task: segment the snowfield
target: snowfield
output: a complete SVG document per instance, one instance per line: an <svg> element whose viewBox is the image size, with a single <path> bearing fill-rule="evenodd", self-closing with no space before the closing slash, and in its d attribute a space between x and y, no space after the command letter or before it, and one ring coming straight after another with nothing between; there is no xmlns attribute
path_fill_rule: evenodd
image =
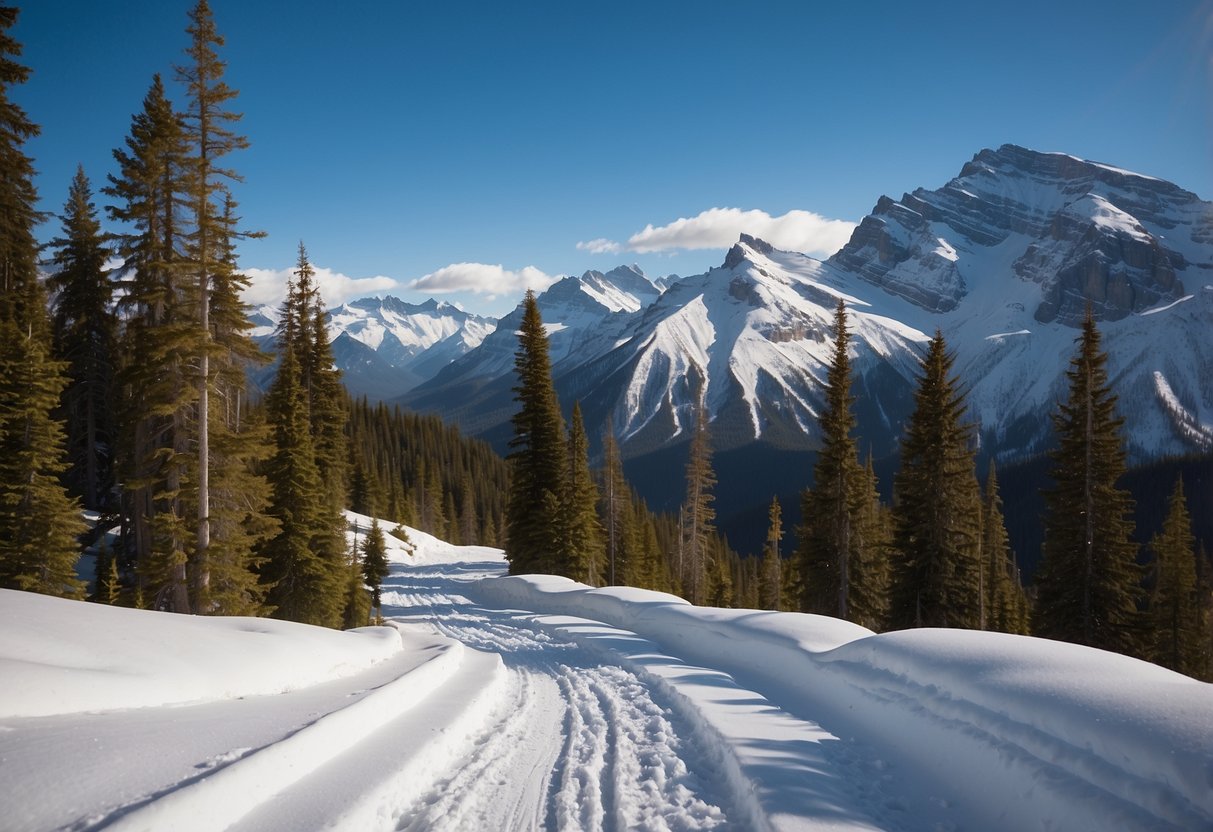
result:
<svg viewBox="0 0 1213 832"><path fill-rule="evenodd" d="M453 546L411 529L412 549L389 535L393 571L383 590L390 626L341 632L261 619L216 619L127 610L0 590L0 824L7 830L272 830L343 829L423 830L576 829L1203 830L1213 829L1213 686L1117 655L1038 639L967 631L921 630L877 635L844 621L798 614L696 608L673 596L627 588L594 589L551 576L505 577L500 550Z"/></svg>

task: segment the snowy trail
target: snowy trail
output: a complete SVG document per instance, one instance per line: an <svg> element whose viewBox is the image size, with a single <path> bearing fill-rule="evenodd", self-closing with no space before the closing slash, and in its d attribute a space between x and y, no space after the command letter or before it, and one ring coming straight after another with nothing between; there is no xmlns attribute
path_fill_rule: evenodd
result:
<svg viewBox="0 0 1213 832"><path fill-rule="evenodd" d="M405 639L409 648L359 674L283 694L245 697L191 705L0 720L0 795L38 794L41 799L21 804L21 811L4 813L3 826L6 830L89 829L111 824L132 813L307 729L325 717L350 706L431 660L441 644L439 640L411 634ZM19 765L18 761L44 758L72 761L73 777L48 777L39 767Z"/></svg>
<svg viewBox="0 0 1213 832"><path fill-rule="evenodd" d="M404 814L401 830L518 829L596 830L728 828L737 811L731 784L696 741L696 729L635 674L604 659L569 636L508 614L476 608L452 581L451 567L399 567L385 591L385 607L395 620L424 623L468 646L502 655L510 682L486 729L473 740L468 758L455 770L438 777L431 788Z"/></svg>

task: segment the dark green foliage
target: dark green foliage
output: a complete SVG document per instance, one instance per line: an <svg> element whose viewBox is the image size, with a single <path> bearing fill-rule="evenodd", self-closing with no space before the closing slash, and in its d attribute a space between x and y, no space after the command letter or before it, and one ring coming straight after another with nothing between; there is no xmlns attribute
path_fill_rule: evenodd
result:
<svg viewBox="0 0 1213 832"><path fill-rule="evenodd" d="M1004 523L995 464L991 459L985 489L985 499L982 511L982 592L981 629L1026 635L1029 631L1029 619L1027 602Z"/></svg>
<svg viewBox="0 0 1213 832"><path fill-rule="evenodd" d="M520 409L513 418L514 436L510 443L511 480L507 512L506 556L511 574L566 571L560 561L559 496L564 478L566 452L558 403L552 383L547 338L533 292L527 291L515 362L518 384L514 389Z"/></svg>
<svg viewBox="0 0 1213 832"><path fill-rule="evenodd" d="M694 424L686 473L687 490L682 515L682 542L676 572L683 593L694 605L710 603L710 597L723 598L725 577L715 560L714 501L713 488L717 481L711 466L711 448L706 407L700 397L694 412ZM731 600L731 585L727 590Z"/></svg>
<svg viewBox="0 0 1213 832"><path fill-rule="evenodd" d="M758 603L761 608L771 610L780 610L782 587L780 543L783 536L781 506L776 496L772 501L768 514L768 535L762 559Z"/></svg>
<svg viewBox="0 0 1213 832"><path fill-rule="evenodd" d="M279 521L281 531L263 545L261 554L265 561L262 572L263 582L268 587L267 600L277 618L334 627L339 626L346 582L338 564L318 549L329 533L323 501L323 491L313 449L307 405L288 331L284 341L280 367L267 401L269 420L274 429L275 452L267 467L267 478L271 487L270 515Z"/></svg>
<svg viewBox="0 0 1213 832"><path fill-rule="evenodd" d="M1079 340L1079 349L1067 372L1070 385L1068 398L1053 419L1060 446L1052 455L1054 488L1046 492L1047 506L1042 562L1037 578L1038 593L1033 624L1033 634L1135 655L1141 652L1142 642L1138 612L1140 573L1135 561L1137 548L1131 540L1131 499L1117 484L1125 469L1125 454L1120 437L1122 421L1115 415L1116 399L1110 388L1098 331L1089 309Z"/></svg>
<svg viewBox="0 0 1213 832"><path fill-rule="evenodd" d="M115 440L114 388L117 319L113 309L113 288L104 267L108 252L93 203L90 184L81 166L73 180L62 216L63 236L52 241L54 273L49 280L53 298L53 341L55 358L66 363L68 382L62 397L66 431L69 467L64 478L71 493L81 499L85 509L109 510L114 482L112 452Z"/></svg>
<svg viewBox="0 0 1213 832"><path fill-rule="evenodd" d="M632 499L630 490L625 479L619 447L614 435L612 422L608 419L603 444L604 464L601 474L601 502L600 511L603 523L605 543L605 562L603 568L603 580L606 585L617 585L628 573L628 564L626 556L629 530L626 520Z"/></svg>
<svg viewBox="0 0 1213 832"><path fill-rule="evenodd" d="M923 371L915 396L915 405L901 447L901 468L895 479L894 532L889 625L894 629L923 626L977 628L980 624L980 522L980 498L974 473L971 426L963 423L964 400L951 373L954 357L948 354L942 333L937 331L923 360Z"/></svg>
<svg viewBox="0 0 1213 832"><path fill-rule="evenodd" d="M77 505L66 493L59 479L65 468L63 427L51 418L65 384L63 364L52 359L50 328L45 297L37 277L37 249L32 228L38 219L32 162L23 151L24 142L39 130L9 97L10 86L26 81L30 71L15 61L22 48L9 34L18 14L15 8L0 8L0 509L0 586L80 598L84 587L74 574L78 555L77 536L85 530Z"/></svg>
<svg viewBox="0 0 1213 832"><path fill-rule="evenodd" d="M389 566L387 558L386 543L377 519L374 518L361 547L363 576L366 584L370 587L373 607L377 614L381 608L381 588L389 573Z"/></svg>
<svg viewBox="0 0 1213 832"><path fill-rule="evenodd" d="M856 443L851 434L856 422L852 411L851 376L846 308L841 298L836 307L834 349L825 390L826 406L819 421L823 439L814 472L814 486L802 496L803 525L798 553L803 590L802 607L807 612L830 615L878 627L886 612L887 544L880 518L874 478L858 461Z"/></svg>
<svg viewBox="0 0 1213 832"><path fill-rule="evenodd" d="M405 523L426 532L442 536L446 531L421 521L422 512L416 502L424 501L432 512L435 501L440 511L448 493L452 495L462 526L465 513L476 519L476 533L464 537L464 544L496 545L496 529L501 526L508 487L508 466L486 443L464 437L457 428L448 426L435 416L411 413L382 405L369 406L365 399L348 403L349 421L347 427L352 454L362 468L363 492L386 512L386 519ZM369 510L359 512L384 517Z"/></svg>
<svg viewBox="0 0 1213 832"><path fill-rule="evenodd" d="M591 585L601 585L603 553L602 530L596 508L599 497L588 463L588 441L584 430L579 402L575 403L570 426L566 458L566 472L561 491L560 519L561 527L561 562L557 564L558 573Z"/></svg>
<svg viewBox="0 0 1213 832"><path fill-rule="evenodd" d="M1185 499L1182 479L1178 479L1170 500L1170 509L1162 529L1151 541L1149 549L1153 555L1155 583L1149 606L1152 642L1147 656L1154 662L1190 676L1201 677L1207 669L1208 640L1204 629L1198 596L1195 540Z"/></svg>
<svg viewBox="0 0 1213 832"><path fill-rule="evenodd" d="M194 333L189 321L186 292L180 268L180 221L184 136L180 121L167 98L158 75L143 102L143 111L134 116L125 148L113 152L120 169L103 191L117 202L106 207L111 218L133 229L117 237L119 254L124 260L119 306L126 325L121 335L117 373L118 441L115 460L122 487L123 548L135 564L137 592L162 607L189 611L185 571L185 541L189 534L182 486L190 477L188 418L197 389L186 381L184 359Z"/></svg>

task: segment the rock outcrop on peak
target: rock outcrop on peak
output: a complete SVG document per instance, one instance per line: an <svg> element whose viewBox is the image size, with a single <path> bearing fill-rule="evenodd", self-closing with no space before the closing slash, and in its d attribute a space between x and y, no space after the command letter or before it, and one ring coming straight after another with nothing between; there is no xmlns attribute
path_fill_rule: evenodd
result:
<svg viewBox="0 0 1213 832"><path fill-rule="evenodd" d="M963 167L959 176L937 190L918 189L896 201L883 196L854 232L850 241L828 261L832 265L934 313L956 310L976 281L1023 279L1040 285L1041 293L1033 312L1035 320L1077 326L1089 302L1100 319L1115 320L1185 296L1185 282L1204 285L1213 275L1207 247L1213 242L1213 204L1171 183L1058 153L1044 153L1006 144L997 150L983 150Z"/></svg>

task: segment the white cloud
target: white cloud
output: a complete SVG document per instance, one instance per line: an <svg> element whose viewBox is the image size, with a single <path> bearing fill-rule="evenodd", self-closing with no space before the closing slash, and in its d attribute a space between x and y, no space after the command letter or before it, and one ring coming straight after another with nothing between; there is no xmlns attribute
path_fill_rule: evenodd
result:
<svg viewBox="0 0 1213 832"><path fill-rule="evenodd" d="M713 249L730 247L743 232L764 240L781 249L821 255L831 255L845 244L856 225L848 221L828 219L810 211L792 210L776 218L760 210L743 211L736 208L711 208L692 218L681 218L667 225L656 227L650 224L627 240L627 248L638 253L649 253L680 249Z"/></svg>
<svg viewBox="0 0 1213 832"><path fill-rule="evenodd" d="M470 292L494 297L499 295L531 289L541 292L560 278L548 275L534 266L527 266L517 271L505 270L501 264L494 265L464 262L445 266L410 283L408 288L419 291L435 293Z"/></svg>
<svg viewBox="0 0 1213 832"><path fill-rule="evenodd" d="M604 238L598 238L588 241L580 241L576 243L577 250L586 251L592 254L617 254L623 250L623 246L618 242Z"/></svg>
<svg viewBox="0 0 1213 832"><path fill-rule="evenodd" d="M364 278L353 278L330 269L313 265L316 283L326 307L333 308L349 300L367 295L387 293L401 288L400 282L394 278L379 276ZM295 267L284 269L269 269L249 268L240 270L251 279L251 284L243 295L243 300L254 307L280 305L285 298L288 279L292 279Z"/></svg>

